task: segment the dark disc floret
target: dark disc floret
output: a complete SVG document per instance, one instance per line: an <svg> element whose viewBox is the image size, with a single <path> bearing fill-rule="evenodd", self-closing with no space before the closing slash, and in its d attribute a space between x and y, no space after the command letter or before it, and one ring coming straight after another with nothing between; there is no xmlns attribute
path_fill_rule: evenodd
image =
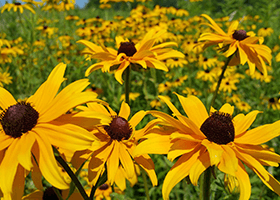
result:
<svg viewBox="0 0 280 200"><path fill-rule="evenodd" d="M134 55L137 51L133 42L121 42L121 44L118 50L118 54L123 53L130 57Z"/></svg>
<svg viewBox="0 0 280 200"><path fill-rule="evenodd" d="M39 117L39 113L28 103L24 101L20 102L16 104L11 106L7 109L2 112L0 117L0 121L5 134L15 138L21 137L23 133L25 133L31 130L37 123L37 121Z"/></svg>
<svg viewBox="0 0 280 200"><path fill-rule="evenodd" d="M200 129L207 138L210 141L219 144L227 144L234 141L235 133L235 131L231 116L230 114L216 111L217 112L212 113L210 117L207 118L201 126Z"/></svg>
<svg viewBox="0 0 280 200"><path fill-rule="evenodd" d="M53 187L49 187L44 191L43 195L43 198L41 199L46 200L59 200L59 199L56 193L55 192ZM62 191L60 190L58 190L61 195L62 193Z"/></svg>
<svg viewBox="0 0 280 200"><path fill-rule="evenodd" d="M232 35L233 38L237 40L241 41L247 38L248 37L249 37L246 32L245 30L239 30L237 31L236 29Z"/></svg>
<svg viewBox="0 0 280 200"><path fill-rule="evenodd" d="M98 188L101 190L107 190L109 187L109 185L105 183L103 184Z"/></svg>
<svg viewBox="0 0 280 200"><path fill-rule="evenodd" d="M112 120L109 125L105 125L104 128L105 130L111 138L115 140L120 141L124 139L126 140L130 138L132 131L132 129L129 124L127 120L119 116L114 116Z"/></svg>

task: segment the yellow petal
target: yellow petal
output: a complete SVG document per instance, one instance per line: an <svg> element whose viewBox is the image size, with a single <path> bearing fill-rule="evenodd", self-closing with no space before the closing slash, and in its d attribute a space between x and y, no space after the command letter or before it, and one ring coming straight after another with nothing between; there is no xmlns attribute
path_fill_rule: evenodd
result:
<svg viewBox="0 0 280 200"><path fill-rule="evenodd" d="M10 93L5 89L2 87L0 87L0 106L2 109L3 110L8 109L9 106L14 105L17 103L17 102L11 94L12 93Z"/></svg>
<svg viewBox="0 0 280 200"><path fill-rule="evenodd" d="M192 152L188 154L184 154L184 155L180 157L167 174L164 180L162 188L162 192L163 198L164 200L168 200L169 199L169 195L173 187L178 183L184 178L189 175L189 171L190 169L193 165L196 162L197 158L201 152L197 149Z"/></svg>
<svg viewBox="0 0 280 200"><path fill-rule="evenodd" d="M134 165L132 159L130 155L126 149L126 146L121 143L119 143L119 155L121 163L125 170L128 176L128 178L132 178L134 176L135 172Z"/></svg>
<svg viewBox="0 0 280 200"><path fill-rule="evenodd" d="M251 195L251 186L250 179L246 171L246 170L241 161L238 161L238 167L236 172L235 175L239 183L240 191L240 195L239 199L242 200L249 200Z"/></svg>
<svg viewBox="0 0 280 200"><path fill-rule="evenodd" d="M178 97L183 108L189 119L195 123L197 127L201 127L202 123L208 118L208 114L206 109L202 102L196 97L192 95L189 95L187 98L182 96L178 94L176 94Z"/></svg>
<svg viewBox="0 0 280 200"><path fill-rule="evenodd" d="M140 111L139 111L133 115L129 121L130 126L134 128L137 126L144 117L146 114L146 112L142 110Z"/></svg>
<svg viewBox="0 0 280 200"><path fill-rule="evenodd" d="M233 175L234 177L237 170L238 164L238 160L236 156L234 151L233 151L229 145L221 145L224 151L221 157L221 159L218 165L219 170L227 174Z"/></svg>
<svg viewBox="0 0 280 200"><path fill-rule="evenodd" d="M65 180L62 175L55 158L54 155L53 150L49 141L47 137L43 137L45 138L43 140L38 134L34 134L35 138L36 138L36 142L33 147L32 152L35 156L42 174L47 181L55 187L59 188L60 189L65 189L69 188L69 186L65 181Z"/></svg>
<svg viewBox="0 0 280 200"><path fill-rule="evenodd" d="M109 158L108 157L107 163L107 167L108 181L111 185L113 183L119 166L119 159L120 155L119 150L120 152L119 142L117 141L113 141L112 143L113 147L112 151Z"/></svg>
<svg viewBox="0 0 280 200"><path fill-rule="evenodd" d="M249 113L245 116L243 115L245 114L240 114L236 115L233 119L235 131L235 138L238 138L238 134L239 135L243 133L249 129L249 128L255 120L257 115L258 114L261 112L256 110Z"/></svg>
<svg viewBox="0 0 280 200"><path fill-rule="evenodd" d="M224 113L228 113L228 114L232 115L234 111L234 106L231 106L231 105L227 103L225 104L221 107L219 111Z"/></svg>
<svg viewBox="0 0 280 200"><path fill-rule="evenodd" d="M203 152L204 151L202 150L200 151L204 153L202 153L198 158L191 168L189 173L189 177L191 181L194 186L197 186L197 183L200 176L210 165L210 160L209 155L207 151Z"/></svg>
<svg viewBox="0 0 280 200"><path fill-rule="evenodd" d="M26 101L35 105L36 110L40 112L39 113L43 112L47 109L48 109L50 104L56 95L60 87L61 83L65 80L63 76L66 68L66 64L60 63L53 69L48 78L38 89L33 96L32 96Z"/></svg>
<svg viewBox="0 0 280 200"><path fill-rule="evenodd" d="M207 149L208 150L211 163L211 166L216 165L220 162L222 155L224 151L222 147L220 146L222 145L219 145L206 139L204 139L201 144L205 146Z"/></svg>
<svg viewBox="0 0 280 200"><path fill-rule="evenodd" d="M194 150L197 146L198 145L202 146L196 142L189 141L183 140L175 140L170 143L172 144L168 153L168 159L172 161L176 158L182 155L190 152Z"/></svg>
<svg viewBox="0 0 280 200"><path fill-rule="evenodd" d="M118 116L119 116L127 120L129 117L130 113L130 109L129 105L125 102L123 101L121 105L121 106Z"/></svg>
<svg viewBox="0 0 280 200"><path fill-rule="evenodd" d="M155 172L154 169L154 164L151 158L146 154L143 155L135 157L134 158L135 161L145 170L149 177L154 187L155 186L159 183L158 182L157 177Z"/></svg>
<svg viewBox="0 0 280 200"><path fill-rule="evenodd" d="M123 83L122 75L124 71L130 64L130 62L128 61L124 61L124 63L123 61L117 70L116 70L115 74L115 78L120 84L124 84Z"/></svg>
<svg viewBox="0 0 280 200"><path fill-rule="evenodd" d="M21 147L20 146L21 150L18 153L18 160L21 165L26 169L29 171L30 171L33 166L31 159L32 155L31 154L31 149L35 141L35 137L33 131L29 131L28 133L22 135L21 138L18 143Z"/></svg>

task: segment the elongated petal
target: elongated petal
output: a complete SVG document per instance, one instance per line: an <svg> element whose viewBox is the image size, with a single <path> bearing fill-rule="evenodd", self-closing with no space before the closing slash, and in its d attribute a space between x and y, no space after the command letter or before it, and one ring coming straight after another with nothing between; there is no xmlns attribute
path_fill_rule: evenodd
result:
<svg viewBox="0 0 280 200"><path fill-rule="evenodd" d="M180 140L175 140L170 143L172 144L168 153L168 159L172 161L176 158L184 154L188 153L192 151L199 145L201 146L201 144L199 144L196 142L188 141L178 139Z"/></svg>
<svg viewBox="0 0 280 200"><path fill-rule="evenodd" d="M200 152L198 149L195 149L194 151L188 154L184 154L184 155L180 157L167 174L164 180L162 188L162 192L163 198L164 200L168 200L169 199L169 195L173 187L178 183L184 178L189 175L190 168L191 168L196 161L198 156L199 156Z"/></svg>
<svg viewBox="0 0 280 200"><path fill-rule="evenodd" d="M189 172L189 177L191 181L194 186L197 186L197 183L200 176L207 168L211 166L209 155L207 151L204 151L202 150L203 153L200 155L191 168Z"/></svg>
<svg viewBox="0 0 280 200"><path fill-rule="evenodd" d="M181 114L177 109L166 96L158 96L161 100L165 102L173 113L176 115L181 115Z"/></svg>
<svg viewBox="0 0 280 200"><path fill-rule="evenodd" d="M278 121L271 124L267 124L247 131L239 137L235 139L235 143L248 144L257 145L262 144L280 135L280 121Z"/></svg>
<svg viewBox="0 0 280 200"><path fill-rule="evenodd" d="M154 169L154 164L151 158L146 154L143 155L135 157L134 158L135 161L145 170L149 177L154 187L155 186L159 183L158 182L157 177L155 172Z"/></svg>
<svg viewBox="0 0 280 200"><path fill-rule="evenodd" d="M108 182L111 184L113 183L119 166L119 159L120 155L119 150L120 152L119 142L117 141L113 141L112 146L113 144L113 149L110 155L110 156L107 161Z"/></svg>
<svg viewBox="0 0 280 200"><path fill-rule="evenodd" d="M121 163L125 170L129 178L132 178L134 176L135 172L134 165L132 159L130 155L126 149L126 147L121 143L119 143L119 155Z"/></svg>
<svg viewBox="0 0 280 200"><path fill-rule="evenodd" d="M139 111L133 115L129 121L129 124L132 126L130 127L134 127L135 128L145 116L146 114L146 112L142 110L140 111Z"/></svg>
<svg viewBox="0 0 280 200"><path fill-rule="evenodd" d="M189 118L191 120L195 123L197 127L201 127L202 123L208 118L208 114L206 109L202 102L196 97L191 95L190 94L187 98L177 94L178 97L183 108L185 112Z"/></svg>
<svg viewBox="0 0 280 200"><path fill-rule="evenodd" d="M31 158L32 157L31 152L32 147L35 141L35 137L33 131L29 131L28 133L22 135L21 138L18 143L18 145L22 146L19 148L21 149L18 153L18 160L21 165L26 169L29 171L30 171L33 166Z"/></svg>
<svg viewBox="0 0 280 200"><path fill-rule="evenodd" d="M0 151L1 151L7 147L10 146L11 143L13 142L14 138L10 136L5 134L3 130L1 130L0 129L0 144L1 142ZM0 124L1 129L2 129L2 127Z"/></svg>
<svg viewBox="0 0 280 200"><path fill-rule="evenodd" d="M12 198L10 199L15 200L22 200L22 197L24 193L25 174L26 173L24 168L20 165L18 165L17 168L13 184L12 189L13 187Z"/></svg>
<svg viewBox="0 0 280 200"><path fill-rule="evenodd" d="M124 84L123 83L122 75L125 69L129 66L130 62L128 61L124 61L124 63L123 61L117 70L116 70L115 74L115 78L120 84Z"/></svg>
<svg viewBox="0 0 280 200"><path fill-rule="evenodd" d="M228 113L228 114L232 115L234 110L234 106L231 106L231 105L227 103L225 104L221 107L219 111L224 113Z"/></svg>
<svg viewBox="0 0 280 200"><path fill-rule="evenodd" d="M251 195L251 186L250 179L248 175L244 166L241 161L238 161L238 167L236 172L235 175L239 183L240 191L240 195L239 199L242 200L249 200Z"/></svg>
<svg viewBox="0 0 280 200"><path fill-rule="evenodd" d="M6 149L5 155L1 163L0 168L0 185L1 189L4 194L11 194L13 191L12 187L15 176L17 170L17 166L19 165L17 157L20 150L20 145L18 145L20 138L17 138L13 140L13 141L7 150Z"/></svg>
<svg viewBox="0 0 280 200"><path fill-rule="evenodd" d="M35 156L39 166L40 170L47 181L55 187L59 188L60 189L65 189L69 188L69 185L67 184L62 176L61 172L55 159L51 145L46 136L43 140L38 134L34 134L36 139L36 142L33 147L32 152Z"/></svg>
<svg viewBox="0 0 280 200"><path fill-rule="evenodd" d="M49 105L52 101L56 95L60 87L61 83L65 80L63 76L66 68L66 64L60 63L53 69L48 78L38 89L33 96L32 96L26 101L35 105L36 111L37 109L40 113L45 111L45 109L49 108Z"/></svg>
<svg viewBox="0 0 280 200"><path fill-rule="evenodd" d="M11 94L11 93L7 91L7 90L2 87L0 87L0 106L3 110L8 109L8 107L17 103L17 102Z"/></svg>
<svg viewBox="0 0 280 200"><path fill-rule="evenodd" d="M146 61L147 66L153 68L165 71L166 71L167 73L168 69L164 63L163 62L153 58L147 58Z"/></svg>
<svg viewBox="0 0 280 200"><path fill-rule="evenodd" d="M238 164L238 160L235 153L229 145L221 145L221 146L223 149L224 150L220 161L218 165L219 170L227 174L233 175L234 177L237 170Z"/></svg>
<svg viewBox="0 0 280 200"><path fill-rule="evenodd" d="M217 32L222 35L226 35L226 34L216 23L212 18L205 14L202 14L201 16L206 18L212 25L212 28Z"/></svg>

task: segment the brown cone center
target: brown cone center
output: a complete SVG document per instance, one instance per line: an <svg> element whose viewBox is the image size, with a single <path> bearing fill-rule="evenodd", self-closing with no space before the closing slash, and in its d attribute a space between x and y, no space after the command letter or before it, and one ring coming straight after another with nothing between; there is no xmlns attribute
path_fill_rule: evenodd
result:
<svg viewBox="0 0 280 200"><path fill-rule="evenodd" d="M247 38L248 37L249 37L246 32L245 30L239 30L237 31L236 29L232 35L233 38L237 40L241 41Z"/></svg>
<svg viewBox="0 0 280 200"><path fill-rule="evenodd" d="M14 138L20 137L22 134L27 132L31 130L37 123L38 117L39 119L39 114L30 104L23 101L11 106L7 109L2 112L0 117L0 121L4 131L6 135L8 135Z"/></svg>
<svg viewBox="0 0 280 200"><path fill-rule="evenodd" d="M231 117L231 115L223 113L217 111L213 113L212 113L210 117L207 118L201 126L200 129L207 138L210 141L219 144L226 144L234 141L235 133L235 131L233 123Z"/></svg>
<svg viewBox="0 0 280 200"><path fill-rule="evenodd" d="M121 42L121 44L118 50L118 54L123 53L130 57L134 55L137 51L133 42Z"/></svg>
<svg viewBox="0 0 280 200"><path fill-rule="evenodd" d="M110 124L109 125L105 125L104 128L105 130L111 138L115 140L120 141L124 139L126 140L130 138L132 131L132 129L129 124L127 120L121 117L117 116L114 116Z"/></svg>

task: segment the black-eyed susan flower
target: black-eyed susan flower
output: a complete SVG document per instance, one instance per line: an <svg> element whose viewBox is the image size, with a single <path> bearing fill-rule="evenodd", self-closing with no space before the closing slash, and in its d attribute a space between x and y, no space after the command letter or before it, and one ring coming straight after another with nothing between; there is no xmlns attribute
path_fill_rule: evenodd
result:
<svg viewBox="0 0 280 200"><path fill-rule="evenodd" d="M167 174L164 181L162 189L163 199L169 199L169 194L173 187L184 178L188 176L193 185L197 185L197 182L201 174L210 166L215 166L224 173L235 177L239 181L240 195L240 200L249 200L251 193L251 186L249 177L244 164L255 172L259 177L271 190L280 195L280 184L263 166L278 166L280 159L279 155L260 145L280 135L280 121L248 130L251 125L260 111L254 110L246 115L240 114L233 116L234 107L227 103L222 106L218 112L212 107L209 114L201 101L196 97L191 95L186 98L178 94L177 95L184 110L188 117L185 116L167 99L160 97L170 108L176 118L172 117L167 114L157 111L148 111L153 115L159 119L164 121L163 124L171 126L175 128L174 132L170 134L171 146L168 153L168 159L172 160L179 158ZM143 153L153 153L145 144L148 140L144 140L142 145L142 141L136 148L134 154L139 155ZM161 148L161 143L154 140L153 149ZM163 138L167 135L162 130ZM149 138L148 134L145 134L145 138ZM160 137L158 133L157 137Z"/></svg>
<svg viewBox="0 0 280 200"><path fill-rule="evenodd" d="M241 64L243 65L247 62L249 66L251 76L255 71L256 66L266 77L267 73L267 67L265 63L271 64L271 60L272 58L271 53L271 49L267 46L262 44L262 39L258 37L253 36L249 36L245 30L237 30L238 26L238 21L233 21L229 27L226 34L206 13L201 15L206 18L210 23L206 23L206 25L212 28L216 33L203 33L197 41L203 41L204 47L207 47L213 45L218 45L220 48L225 50L224 54L227 58L233 55L233 57L230 61L229 66Z"/></svg>
<svg viewBox="0 0 280 200"><path fill-rule="evenodd" d="M107 200L111 200L111 196L109 195L113 192L112 190L112 186L110 186L110 184L105 183L103 184L97 188L97 190L95 192L94 196L96 200L103 200L103 199Z"/></svg>
<svg viewBox="0 0 280 200"><path fill-rule="evenodd" d="M95 185L98 179L104 172L106 167L107 173L107 183L111 186L114 182L122 191L126 188L125 179L127 179L133 186L137 181L137 177L140 172L139 166L143 168L150 178L153 185L157 185L157 178L154 169L154 165L151 159L148 155L137 156L133 156L132 153L140 138L145 130L145 128L138 130L135 128L142 119L146 115L145 111L139 111L129 119L130 112L130 108L128 104L124 102L122 102L120 110L118 114L108 106L106 107L97 103L88 103L86 108L84 105L77 108L83 110L77 114L77 118L82 117L86 118L82 123L83 126L90 131L94 136L98 138L99 145L92 145L88 150L76 153L73 157L71 162L77 167L83 162L83 159L89 159L88 168L88 177L90 184Z"/></svg>
<svg viewBox="0 0 280 200"><path fill-rule="evenodd" d="M78 80L69 85L58 93L60 87L65 78L63 77L66 68L66 64L60 63L53 69L48 78L38 89L35 94L23 101L16 101L12 95L5 89L0 87L0 106L2 110L0 117L0 151L1 155L0 174L0 187L6 199L15 199L23 194L24 180L25 170L30 171L34 165L38 165L41 172L47 181L55 187L61 189L68 189L68 184L63 177L56 162L53 151L52 146L67 149L74 150L85 149L91 145L95 137L82 128L72 124L58 124L53 121L72 108L84 103L97 100L92 92L82 92L89 83L87 79ZM35 163L32 154L36 160Z"/></svg>
<svg viewBox="0 0 280 200"><path fill-rule="evenodd" d="M151 29L144 37L140 42L135 45L134 43L127 40L125 40L121 37L116 37L116 42L119 46L118 50L113 49L102 46L95 45L95 44L86 40L80 40L77 42L83 44L88 47L88 50L83 52L86 54L90 54L92 59L93 58L101 60L102 61L92 65L86 70L85 76L88 76L92 72L101 68L103 72L109 72L112 66L117 65L118 67L115 73L115 77L118 82L123 84L122 75L124 71L131 63L141 65L145 70L148 67L154 68L166 71L168 71L168 69L162 61L174 57L183 58L184 54L176 50L169 48L164 47L177 46L176 42L166 42L161 44L155 45L157 39L167 32L165 30L161 30Z"/></svg>
<svg viewBox="0 0 280 200"><path fill-rule="evenodd" d="M272 28L268 27L264 27L259 29L257 34L259 34L257 35L261 37L265 37L269 36L274 32Z"/></svg>
<svg viewBox="0 0 280 200"><path fill-rule="evenodd" d="M14 12L17 12L17 10L21 13L23 13L24 9L26 9L30 11L34 14L35 14L35 12L31 5L27 4L22 4L18 2L14 2L16 3L6 3L2 8L1 12L2 14L5 10L10 11L12 8Z"/></svg>

